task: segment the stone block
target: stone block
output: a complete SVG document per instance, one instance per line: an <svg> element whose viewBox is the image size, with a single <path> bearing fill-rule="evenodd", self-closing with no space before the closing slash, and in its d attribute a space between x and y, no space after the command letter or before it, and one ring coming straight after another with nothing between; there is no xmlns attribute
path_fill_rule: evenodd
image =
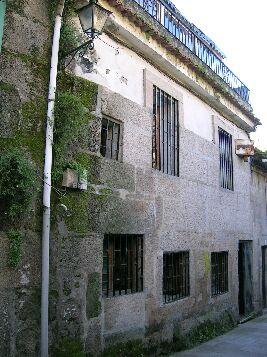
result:
<svg viewBox="0 0 267 357"><path fill-rule="evenodd" d="M86 307L87 319L92 319L90 318L98 317L101 311L101 306L100 299L101 293L100 274L96 272L94 273L89 274L88 279L87 289L86 296Z"/></svg>
<svg viewBox="0 0 267 357"><path fill-rule="evenodd" d="M50 30L48 26L45 26L41 23L36 21L32 21L32 18L28 18L19 14L14 12L10 13L8 11L5 21L5 28L8 28L8 31L4 31L3 42L3 47L11 51L22 54L39 56L39 58L48 54ZM19 37L18 34L22 34Z"/></svg>

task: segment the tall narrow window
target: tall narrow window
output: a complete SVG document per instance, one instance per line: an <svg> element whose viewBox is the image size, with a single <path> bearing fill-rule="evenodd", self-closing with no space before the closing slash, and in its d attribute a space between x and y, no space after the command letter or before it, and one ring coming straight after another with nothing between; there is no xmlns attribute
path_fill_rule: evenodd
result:
<svg viewBox="0 0 267 357"><path fill-rule="evenodd" d="M173 301L189 296L190 292L190 285L189 273L190 275L189 266L189 251L184 251L180 252L163 253L163 297L165 303Z"/></svg>
<svg viewBox="0 0 267 357"><path fill-rule="evenodd" d="M211 253L211 289L212 295L217 295L222 294L228 292L228 253L227 251L224 251L220 252L215 252Z"/></svg>
<svg viewBox="0 0 267 357"><path fill-rule="evenodd" d="M117 160L119 159L119 155L120 133L120 125L117 123L109 119L105 118L102 119L101 140L101 144L100 151L101 155L107 158Z"/></svg>
<svg viewBox="0 0 267 357"><path fill-rule="evenodd" d="M139 235L116 235L110 234L104 236L103 257L102 290L104 296L108 297L128 294L143 291L143 237Z"/></svg>
<svg viewBox="0 0 267 357"><path fill-rule="evenodd" d="M0 51L1 53L2 39L3 35L4 21L5 14L6 8L6 0L0 0Z"/></svg>
<svg viewBox="0 0 267 357"><path fill-rule="evenodd" d="M177 176L179 175L179 157L178 153L179 147L179 105L178 101L154 85L153 94L153 112L154 116L153 127L152 154L152 167L165 173Z"/></svg>
<svg viewBox="0 0 267 357"><path fill-rule="evenodd" d="M220 183L221 187L231 190L233 190L234 189L233 184L233 165L232 144L232 136L227 132L220 128L219 129L219 142L220 164Z"/></svg>

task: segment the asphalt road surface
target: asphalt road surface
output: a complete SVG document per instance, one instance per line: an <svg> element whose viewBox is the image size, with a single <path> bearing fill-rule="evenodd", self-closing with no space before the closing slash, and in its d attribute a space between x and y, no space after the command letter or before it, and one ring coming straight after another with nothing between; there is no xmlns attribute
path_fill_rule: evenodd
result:
<svg viewBox="0 0 267 357"><path fill-rule="evenodd" d="M229 357L267 357L267 311L265 311L264 315L240 325L232 331L200 345L190 350L174 354L170 357L220 357L224 356Z"/></svg>

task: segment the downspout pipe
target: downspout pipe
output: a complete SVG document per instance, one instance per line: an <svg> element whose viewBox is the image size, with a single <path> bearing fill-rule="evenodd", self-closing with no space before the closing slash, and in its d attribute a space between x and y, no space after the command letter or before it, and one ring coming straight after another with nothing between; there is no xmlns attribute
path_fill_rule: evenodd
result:
<svg viewBox="0 0 267 357"><path fill-rule="evenodd" d="M43 210L42 246L42 274L41 309L41 357L48 357L48 317L49 295L49 251L50 229L50 222L51 182L52 159L53 155L52 149L53 145L54 115L54 111L57 80L60 32L62 23L62 18L65 2L65 0L59 0L57 6L55 14L55 20L53 37L50 74L47 115L46 130L45 157L44 168Z"/></svg>

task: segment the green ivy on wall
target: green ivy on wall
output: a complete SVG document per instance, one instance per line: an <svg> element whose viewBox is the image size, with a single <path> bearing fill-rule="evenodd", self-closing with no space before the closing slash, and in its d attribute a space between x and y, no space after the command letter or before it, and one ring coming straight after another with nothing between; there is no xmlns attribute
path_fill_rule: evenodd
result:
<svg viewBox="0 0 267 357"><path fill-rule="evenodd" d="M33 164L25 154L20 150L14 148L0 153L0 214L5 218L12 221L16 218L18 218L24 214L28 210L33 198L36 187L36 172Z"/></svg>
<svg viewBox="0 0 267 357"><path fill-rule="evenodd" d="M68 166L71 167L75 167L74 163L68 165L69 159L68 154L72 147L85 140L84 136L86 132L85 127L88 122L88 115L80 99L80 98L68 91L64 92L58 92L55 110L55 122L54 145L54 161L53 178L56 182L61 178L63 170Z"/></svg>
<svg viewBox="0 0 267 357"><path fill-rule="evenodd" d="M9 261L9 266L13 268L17 267L21 259L22 252L21 251L21 247L24 236L20 231L14 230L10 230L7 235L9 240L9 256L8 263Z"/></svg>

